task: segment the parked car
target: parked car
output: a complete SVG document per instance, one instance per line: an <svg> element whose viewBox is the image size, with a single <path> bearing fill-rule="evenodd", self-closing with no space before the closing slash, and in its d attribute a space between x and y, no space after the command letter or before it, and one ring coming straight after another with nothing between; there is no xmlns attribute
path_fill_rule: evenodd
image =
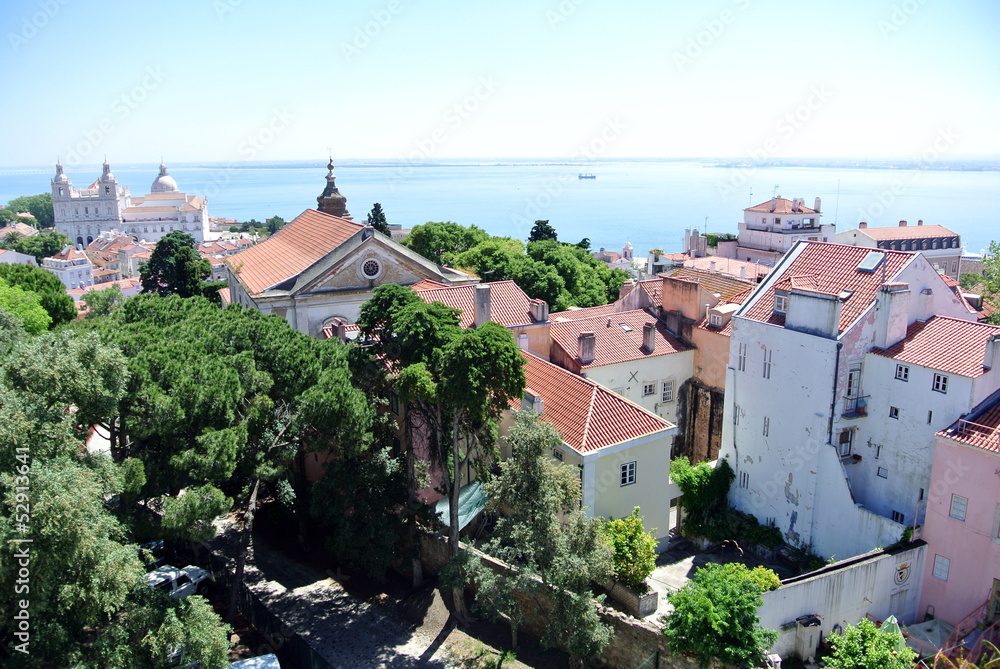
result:
<svg viewBox="0 0 1000 669"><path fill-rule="evenodd" d="M147 581L150 589L162 591L169 596L176 599L182 599L196 593L206 596L211 580L211 575L206 571L198 567L190 565L181 569L168 565L163 565L147 574Z"/></svg>
<svg viewBox="0 0 1000 669"><path fill-rule="evenodd" d="M268 654L235 662L229 665L229 669L281 669L277 656L273 654Z"/></svg>

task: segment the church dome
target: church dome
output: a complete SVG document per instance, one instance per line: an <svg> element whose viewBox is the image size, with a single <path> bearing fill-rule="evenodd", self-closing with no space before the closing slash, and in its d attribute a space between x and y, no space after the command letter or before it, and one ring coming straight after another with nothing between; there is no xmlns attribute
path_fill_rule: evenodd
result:
<svg viewBox="0 0 1000 669"><path fill-rule="evenodd" d="M64 173L63 168L61 162L57 162L56 169L56 175L53 180L53 183L63 183L68 184L69 180L68 176Z"/></svg>
<svg viewBox="0 0 1000 669"><path fill-rule="evenodd" d="M110 170L109 164L106 160L103 164L103 171L101 179L102 182L109 182L114 180L114 177Z"/></svg>
<svg viewBox="0 0 1000 669"><path fill-rule="evenodd" d="M151 186L151 193L160 193L179 192L178 186L175 180L168 174L165 164L161 163L159 167L159 174L153 182Z"/></svg>

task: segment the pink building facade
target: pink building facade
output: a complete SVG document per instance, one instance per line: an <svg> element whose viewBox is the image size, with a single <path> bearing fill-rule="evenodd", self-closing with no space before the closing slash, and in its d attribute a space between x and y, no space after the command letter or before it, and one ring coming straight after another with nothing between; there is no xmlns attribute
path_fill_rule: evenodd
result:
<svg viewBox="0 0 1000 669"><path fill-rule="evenodd" d="M985 604L986 622L992 623L1000 617L1000 392L996 392L962 419L937 434L925 526L922 537L929 545L923 584L920 611L955 626Z"/></svg>

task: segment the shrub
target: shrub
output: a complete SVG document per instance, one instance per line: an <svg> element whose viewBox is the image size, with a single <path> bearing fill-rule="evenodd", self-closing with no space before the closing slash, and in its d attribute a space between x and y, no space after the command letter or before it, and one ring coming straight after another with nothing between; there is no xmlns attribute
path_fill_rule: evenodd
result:
<svg viewBox="0 0 1000 669"><path fill-rule="evenodd" d="M624 518L612 520L603 524L603 533L614 551L613 562L616 577L634 590L641 592L646 590L645 580L655 568L656 550L655 528L648 532L644 531L643 518L639 514L640 509L637 505L630 515Z"/></svg>
<svg viewBox="0 0 1000 669"><path fill-rule="evenodd" d="M685 513L683 528L685 534L703 536L714 542L732 538L736 534L737 524L737 516L728 508L727 495L735 475L727 460L720 460L715 468L706 462L693 467L686 457L678 457L671 461L671 479L677 483L682 493L680 504Z"/></svg>
<svg viewBox="0 0 1000 669"><path fill-rule="evenodd" d="M829 639L833 649L827 665L832 669L876 668L881 669L909 669L916 658L916 653L907 647L901 634L877 627L871 620L863 619L855 626L848 625L845 629L843 635L831 635Z"/></svg>

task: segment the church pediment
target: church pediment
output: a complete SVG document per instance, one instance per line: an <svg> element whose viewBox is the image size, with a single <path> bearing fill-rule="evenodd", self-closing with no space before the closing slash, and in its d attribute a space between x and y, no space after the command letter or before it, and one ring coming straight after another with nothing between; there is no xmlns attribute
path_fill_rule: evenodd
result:
<svg viewBox="0 0 1000 669"><path fill-rule="evenodd" d="M426 279L444 282L449 281L432 263L410 252L404 253L395 248L396 244L374 236L364 240L357 248L347 249L336 258L326 257L298 276L292 291L292 295L301 296L310 294L358 290L369 290L381 284L395 284L410 285Z"/></svg>

